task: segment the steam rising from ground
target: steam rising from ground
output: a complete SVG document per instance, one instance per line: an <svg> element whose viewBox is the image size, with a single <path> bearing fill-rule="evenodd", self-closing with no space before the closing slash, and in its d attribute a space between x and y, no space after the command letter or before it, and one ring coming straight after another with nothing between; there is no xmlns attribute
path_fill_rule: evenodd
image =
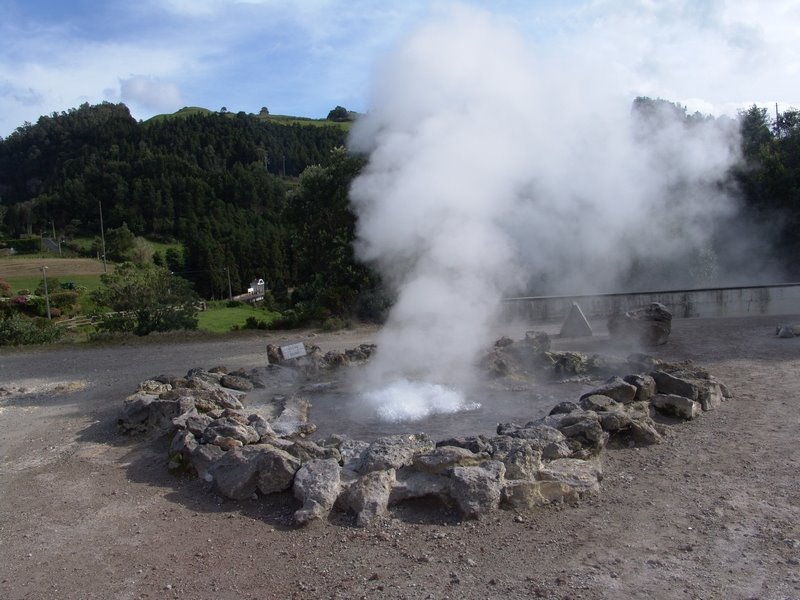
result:
<svg viewBox="0 0 800 600"><path fill-rule="evenodd" d="M669 264L674 275L686 275L708 244L716 223L733 214L733 204L720 182L737 157L738 143L731 124L712 120L689 126L660 109L639 118L631 114L631 93L613 71L598 63L595 49L584 47L553 60L535 55L515 29L475 9L453 8L413 33L380 70L368 114L355 125L350 139L353 149L369 154L369 164L352 186L351 198L358 215L358 255L376 265L398 297L378 341L379 351L368 372L366 402L380 412L393 405L390 419L452 408L452 399L443 388L421 390L408 380L468 386L476 355L491 342L492 323L503 295L522 291L534 281L540 293L608 291L628 281L638 264Z"/></svg>

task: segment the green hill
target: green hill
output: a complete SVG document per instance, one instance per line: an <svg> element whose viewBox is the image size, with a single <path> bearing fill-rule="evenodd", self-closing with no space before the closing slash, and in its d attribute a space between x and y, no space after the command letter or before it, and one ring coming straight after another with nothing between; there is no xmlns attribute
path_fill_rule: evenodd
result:
<svg viewBox="0 0 800 600"><path fill-rule="evenodd" d="M329 126L348 131L352 125L352 120L343 121L326 119L316 119L302 116L243 113L238 113L227 111L214 111L200 107L184 107L174 113L160 114L147 119L144 123L149 124L157 123L174 118L183 118L200 115L206 116L215 114L224 115L230 118L235 118L242 114L262 121L284 125L290 125L324 127ZM354 118L357 113L350 113Z"/></svg>

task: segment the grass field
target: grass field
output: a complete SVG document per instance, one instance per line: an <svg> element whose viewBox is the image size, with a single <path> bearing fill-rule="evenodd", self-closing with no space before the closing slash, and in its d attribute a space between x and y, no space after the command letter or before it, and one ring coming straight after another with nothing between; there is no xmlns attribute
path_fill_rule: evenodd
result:
<svg viewBox="0 0 800 600"><path fill-rule="evenodd" d="M289 125L314 126L318 127L325 126L333 126L348 131L352 127L352 122L348 121L343 122L333 121L324 118L320 119L287 115L273 115L256 115L259 119L273 122L279 124ZM183 118L194 115L201 114L206 115L213 114L215 111L200 107L185 107L173 113L156 115L144 122L147 123L154 123L172 118ZM237 115L236 111L231 111L226 113L231 119Z"/></svg>
<svg viewBox="0 0 800 600"><path fill-rule="evenodd" d="M16 256L0 258L0 278L8 282L13 291L24 289L34 290L42 280L41 266L48 266L47 273L48 280L57 279L61 282L71 281L90 290L96 289L101 285L100 276L103 272L103 262L94 259L78 258L60 258L50 255L30 257ZM109 264L107 269L112 270L113 266Z"/></svg>
<svg viewBox="0 0 800 600"><path fill-rule="evenodd" d="M219 305L209 304L208 309L198 314L198 329L215 333L223 333L231 331L234 327L243 328L248 318L253 317L258 320L269 323L277 317L278 313L269 312L246 305L234 307L228 307L223 302Z"/></svg>

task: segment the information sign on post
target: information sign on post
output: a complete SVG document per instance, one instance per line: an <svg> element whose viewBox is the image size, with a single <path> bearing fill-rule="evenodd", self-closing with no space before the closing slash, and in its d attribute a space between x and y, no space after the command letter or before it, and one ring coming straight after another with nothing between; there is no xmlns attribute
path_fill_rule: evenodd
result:
<svg viewBox="0 0 800 600"><path fill-rule="evenodd" d="M299 342L293 344L282 346L280 348L283 359L286 360L303 357L307 354L304 343L303 342Z"/></svg>

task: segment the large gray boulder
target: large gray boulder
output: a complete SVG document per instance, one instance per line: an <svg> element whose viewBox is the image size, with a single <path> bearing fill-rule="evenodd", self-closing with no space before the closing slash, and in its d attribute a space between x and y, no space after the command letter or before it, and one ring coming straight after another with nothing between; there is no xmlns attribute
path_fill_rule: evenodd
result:
<svg viewBox="0 0 800 600"><path fill-rule="evenodd" d="M193 399L189 397L181 397L176 400L168 400L156 399L149 403L148 407L147 432L155 436L168 435L172 435L178 428L174 420L186 413L191 413L195 412L195 407Z"/></svg>
<svg viewBox="0 0 800 600"><path fill-rule="evenodd" d="M497 429L498 434L526 440L535 449L540 450L544 459L553 459L571 456L572 452L566 443L566 437L556 428L541 422L531 422L522 427L512 424L499 425ZM493 443L498 438L492 438Z"/></svg>
<svg viewBox="0 0 800 600"><path fill-rule="evenodd" d="M507 480L503 489L502 502L503 506L518 510L527 510L537 507L552 504L576 504L580 498L580 494L571 486L561 481L521 480Z"/></svg>
<svg viewBox="0 0 800 600"><path fill-rule="evenodd" d="M432 451L435 447L435 442L426 434L404 434L384 437L374 441L369 446L362 454L356 470L363 474L371 471L380 470L396 469L413 464L415 458L420 455Z"/></svg>
<svg viewBox="0 0 800 600"><path fill-rule="evenodd" d="M611 397L599 394L590 393L582 396L579 402L578 410L593 411L599 413L613 411L617 411L621 409L623 405L612 398ZM554 414L570 414L568 411Z"/></svg>
<svg viewBox="0 0 800 600"><path fill-rule="evenodd" d="M551 461L545 464L538 476L541 481L556 481L568 485L581 496L599 492L599 484L602 479L602 469L598 460L581 460L568 458Z"/></svg>
<svg viewBox="0 0 800 600"><path fill-rule="evenodd" d="M218 446L211 444L198 444L191 453L190 458L190 462L191 466L200 478L207 481L212 481L213 477L209 472L212 465L220 458L225 455L225 451Z"/></svg>
<svg viewBox="0 0 800 600"><path fill-rule="evenodd" d="M503 463L505 467L505 475L507 479L534 479L542 464L542 450L528 439L503 436L494 438L493 443L492 459Z"/></svg>
<svg viewBox="0 0 800 600"><path fill-rule="evenodd" d="M245 376L230 374L225 374L220 379L220 385L227 388L245 392L253 390L254 386L252 381Z"/></svg>
<svg viewBox="0 0 800 600"><path fill-rule="evenodd" d="M249 498L256 492L260 467L260 453L257 447L250 447L233 449L226 452L207 469L212 479L215 490L224 497L236 500L244 500Z"/></svg>
<svg viewBox="0 0 800 600"><path fill-rule="evenodd" d="M605 384L590 391L583 394L580 398L580 401L590 396L597 395L606 396L620 403L625 404L633 402L636 396L637 390L636 386L629 383L616 375L607 380Z"/></svg>
<svg viewBox="0 0 800 600"><path fill-rule="evenodd" d="M487 461L480 465L464 467L458 466L453 468L451 476L451 497L465 518L477 519L498 507L500 502L505 481L505 465L499 461Z"/></svg>
<svg viewBox="0 0 800 600"><path fill-rule="evenodd" d="M303 525L326 518L335 504L341 490L340 468L338 462L333 459L313 459L304 464L297 472L294 478L293 489L293 494L304 505L294 513L294 519L298 524Z"/></svg>
<svg viewBox="0 0 800 600"><path fill-rule="evenodd" d="M632 385L637 389L634 398L634 402L649 402L650 398L656 393L656 383L652 376L648 375L643 375L636 374L623 377L623 380L627 383Z"/></svg>
<svg viewBox="0 0 800 600"><path fill-rule="evenodd" d="M690 398L672 394L656 394L651 400L651 405L658 411L668 415L673 416L687 420L693 419L701 414L702 409L700 403Z"/></svg>
<svg viewBox="0 0 800 600"><path fill-rule="evenodd" d="M623 339L641 343L648 346L662 345L667 342L671 331L672 313L662 304L655 302L647 306L637 308L620 315L614 315L608 321L608 330L612 338Z"/></svg>
<svg viewBox="0 0 800 600"><path fill-rule="evenodd" d="M313 459L327 459L331 458L337 461L337 464L341 459L341 453L334 447L321 446L312 441L303 439L296 439L284 449L289 453L296 457L302 462L306 462Z"/></svg>
<svg viewBox="0 0 800 600"><path fill-rule="evenodd" d="M122 409L117 421L118 429L121 434L140 434L146 432L150 409L149 407L151 403L158 399L158 396L142 392L137 392L124 400Z"/></svg>
<svg viewBox="0 0 800 600"><path fill-rule="evenodd" d="M281 399L282 404L279 416L270 423L276 435L283 437L308 435L316 430L316 426L310 422L309 413L311 406L310 402L305 398L297 396L293 396Z"/></svg>
<svg viewBox="0 0 800 600"><path fill-rule="evenodd" d="M656 384L657 392L661 394L676 395L696 400L700 403L702 410L707 411L712 410L720 406L724 397L722 387L719 383L711 379L707 373L700 371L678 371L671 373L664 371L655 371L651 374Z"/></svg>
<svg viewBox="0 0 800 600"><path fill-rule="evenodd" d="M257 480L257 486L260 492L265 495L278 492L285 491L291 488L296 472L301 468L301 461L291 454L277 447L268 444L259 446L259 472Z"/></svg>
<svg viewBox="0 0 800 600"><path fill-rule="evenodd" d="M448 475L442 474L437 474L414 470L410 468L404 468L396 471L396 481L391 490L389 502L392 505L411 499L429 497L437 498L446 504L450 502L451 481Z"/></svg>
<svg viewBox="0 0 800 600"><path fill-rule="evenodd" d="M439 446L429 452L417 456L413 459L412 468L419 471L435 474L440 474L448 472L455 466L473 466L481 463L490 457L486 453L476 454L467 449L453 446Z"/></svg>
<svg viewBox="0 0 800 600"><path fill-rule="evenodd" d="M251 426L230 417L224 417L214 420L210 423L203 433L203 443L217 443L218 438L228 438L239 441L242 445L253 444L257 443L260 439L259 433Z"/></svg>
<svg viewBox="0 0 800 600"><path fill-rule="evenodd" d="M391 494L396 482L396 473L394 469L386 471L372 471L358 478L349 488L344 496L343 504L356 514L356 524L360 527L366 527L376 518L387 514Z"/></svg>

